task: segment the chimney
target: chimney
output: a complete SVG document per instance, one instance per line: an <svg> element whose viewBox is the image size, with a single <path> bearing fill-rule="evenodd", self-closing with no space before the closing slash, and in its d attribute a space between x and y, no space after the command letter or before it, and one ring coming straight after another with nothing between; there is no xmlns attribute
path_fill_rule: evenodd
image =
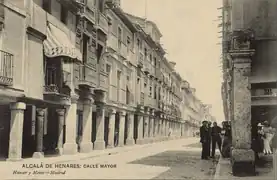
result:
<svg viewBox="0 0 277 180"><path fill-rule="evenodd" d="M176 63L177 62L170 61L169 63L172 69L175 69Z"/></svg>

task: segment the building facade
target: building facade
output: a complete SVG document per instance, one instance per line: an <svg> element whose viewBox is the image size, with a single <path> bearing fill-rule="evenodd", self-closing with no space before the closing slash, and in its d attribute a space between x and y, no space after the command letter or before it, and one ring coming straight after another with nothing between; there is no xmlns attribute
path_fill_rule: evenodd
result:
<svg viewBox="0 0 277 180"><path fill-rule="evenodd" d="M253 174L255 169L254 162L254 153L251 149L252 139L255 134L257 124L265 120L271 122L276 116L276 75L275 66L276 68L275 52L276 42L276 13L274 9L277 7L277 0L267 0L263 1L253 0L254 1L246 0L241 1L235 0L224 0L222 9L223 15L223 65L224 81L222 85L222 96L225 114L225 118L231 122L232 128L232 143L233 147L232 154L232 161L234 174L240 173L240 168L243 164L245 172Z"/></svg>
<svg viewBox="0 0 277 180"><path fill-rule="evenodd" d="M1 28L0 37L1 46L0 99L1 105L0 112L2 117L0 121L0 152L1 156L9 160L14 161L27 157L39 158L45 155L86 153L97 150L119 146L148 143L175 138L186 137L193 134L188 131L196 131L202 118L201 113L201 103L195 96L194 89L183 85L181 76L175 71L175 63L169 61L164 57L165 53L159 42L162 34L154 23L126 13L120 8L120 1L88 0L5 0L0 3ZM186 107L191 109L184 114Z"/></svg>

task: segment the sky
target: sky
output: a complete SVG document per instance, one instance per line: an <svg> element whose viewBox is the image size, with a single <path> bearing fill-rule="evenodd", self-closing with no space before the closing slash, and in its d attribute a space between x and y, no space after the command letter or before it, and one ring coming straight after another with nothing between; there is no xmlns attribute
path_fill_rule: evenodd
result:
<svg viewBox="0 0 277 180"><path fill-rule="evenodd" d="M190 83L191 87L196 88L196 95L203 103L212 105L212 114L219 122L224 120L223 110L221 96L221 88L222 76L220 64L221 46L217 44L221 41L219 37L221 35L217 32L221 31L217 26L219 22L215 20L220 16L221 16L220 11L216 9L222 6L221 0L139 0L121 0L121 5L124 11L137 16L144 17L156 23L163 36L161 40L161 43L166 51L168 60L176 62L176 71L179 72L182 77Z"/></svg>

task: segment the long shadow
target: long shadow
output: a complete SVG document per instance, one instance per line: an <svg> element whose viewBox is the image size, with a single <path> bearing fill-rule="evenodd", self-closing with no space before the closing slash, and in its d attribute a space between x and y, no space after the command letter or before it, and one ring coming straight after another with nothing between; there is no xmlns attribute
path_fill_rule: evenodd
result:
<svg viewBox="0 0 277 180"><path fill-rule="evenodd" d="M215 169L218 162L218 157L212 160L200 160L200 152L190 151L168 151L151 156L130 162L129 164L140 164L154 166L158 166L169 167L170 169L163 173L152 179L212 179L215 173Z"/></svg>

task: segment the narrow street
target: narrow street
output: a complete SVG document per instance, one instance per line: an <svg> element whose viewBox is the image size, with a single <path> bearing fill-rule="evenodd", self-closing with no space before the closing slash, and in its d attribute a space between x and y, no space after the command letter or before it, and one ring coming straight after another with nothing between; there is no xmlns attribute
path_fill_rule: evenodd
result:
<svg viewBox="0 0 277 180"><path fill-rule="evenodd" d="M22 164L39 164L44 161L39 160L35 162L35 161L17 163L13 163L11 168L5 164L1 164L1 175L5 175L5 178L12 179L26 179L30 171L32 174L32 179L113 179L138 179L136 178L145 179L213 179L215 172L217 160L200 160L200 146L198 138L188 138L186 139L174 140L167 142L163 142L146 145L141 148L136 147L136 148L121 152L116 152L105 155L79 158L79 160L58 161L59 164L74 165L78 165L82 168L50 168L47 170L47 168L22 168ZM15 175L11 175L15 170L20 171L28 171L26 176L21 174ZM50 171L63 172L66 174L58 174L49 176ZM36 172L43 171L46 173L35 174L33 173ZM102 166L106 164L106 168Z"/></svg>

